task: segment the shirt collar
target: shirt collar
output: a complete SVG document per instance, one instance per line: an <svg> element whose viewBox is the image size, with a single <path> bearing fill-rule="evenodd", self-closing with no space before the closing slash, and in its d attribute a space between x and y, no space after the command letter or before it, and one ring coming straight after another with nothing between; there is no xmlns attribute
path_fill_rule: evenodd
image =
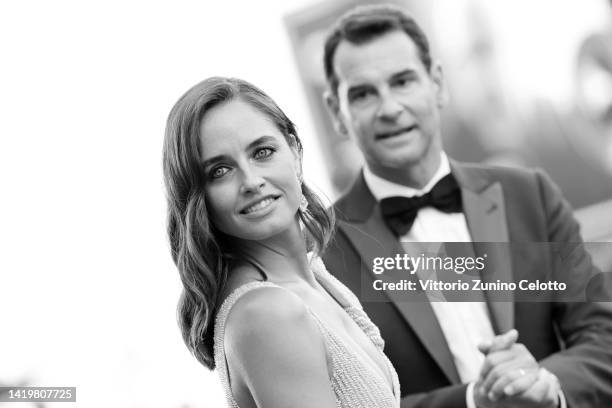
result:
<svg viewBox="0 0 612 408"><path fill-rule="evenodd" d="M451 173L450 164L447 155L441 151L441 159L439 167L427 184L421 189L416 189L389 181L376 175L365 165L363 169L363 174L366 184L377 201L379 201L385 198L395 196L402 196L406 197L419 196L425 194L431 190L436 183L446 175Z"/></svg>

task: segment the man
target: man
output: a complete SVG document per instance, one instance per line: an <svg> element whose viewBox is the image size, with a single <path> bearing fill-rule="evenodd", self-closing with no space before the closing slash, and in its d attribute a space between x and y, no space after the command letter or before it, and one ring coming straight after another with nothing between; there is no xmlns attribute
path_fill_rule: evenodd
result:
<svg viewBox="0 0 612 408"><path fill-rule="evenodd" d="M596 272L582 244L577 224L566 201L547 176L539 171L507 169L457 163L443 153L440 131L440 110L448 101L440 64L431 58L427 39L415 21L399 9L384 5L353 8L339 20L325 42L324 63L329 90L325 98L338 131L349 134L361 149L367 162L351 189L334 204L339 219L336 238L324 256L328 269L358 295L377 278L371 269L373 259L407 253L415 242L464 242L474 255L482 255L484 242L551 242L559 244L564 258L586 281ZM402 407L563 407L612 407L612 310L609 305L580 302L500 302L486 291L474 293L476 302L407 302L390 289L383 301L363 301L365 310L380 329L385 342L385 350L399 374L402 392ZM487 274L509 276L514 280L551 277L561 268L550 250L519 256L503 249L487 261ZM424 197L412 201L409 209L395 196ZM431 200L441 196L448 202L440 204Z"/></svg>

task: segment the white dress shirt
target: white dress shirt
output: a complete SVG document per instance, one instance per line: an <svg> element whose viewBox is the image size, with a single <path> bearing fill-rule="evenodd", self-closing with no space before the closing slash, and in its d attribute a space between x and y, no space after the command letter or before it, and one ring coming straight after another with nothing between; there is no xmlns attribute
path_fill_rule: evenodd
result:
<svg viewBox="0 0 612 408"><path fill-rule="evenodd" d="M469 383L466 394L467 408L476 408L473 395L475 382L478 377L485 356L476 348L479 343L493 339L494 334L486 302L455 302L435 301L430 303L449 347L460 378L463 383ZM400 242L425 242L429 243L440 242L472 242L464 213L445 213L433 207L426 207L420 209L410 230L400 238ZM391 182L373 174L366 165L363 170L365 182L377 201L394 196L413 197L428 193L438 181L451 172L449 160L445 153L441 152L440 166L426 185L421 189L416 189ZM559 388L558 407L563 408L567 406L563 391ZM540 374L550 376L553 382L559 382L554 375L541 367Z"/></svg>
<svg viewBox="0 0 612 408"><path fill-rule="evenodd" d="M485 356L477 349L477 345L484 341L492 340L494 334L486 303L482 302L447 302L442 301L430 303L450 349L460 378L463 383L470 383L477 379ZM472 242L464 213L445 213L433 207L426 207L420 209L410 231L399 239L404 242ZM450 165L446 155L441 152L441 164L431 180L421 189L416 189L391 182L375 175L365 166L363 171L365 182L377 201L393 196L399 196L410 197L423 195L430 191L436 183L450 172ZM473 399L467 395L468 406L474 406ZM469 395L473 391L470 386Z"/></svg>

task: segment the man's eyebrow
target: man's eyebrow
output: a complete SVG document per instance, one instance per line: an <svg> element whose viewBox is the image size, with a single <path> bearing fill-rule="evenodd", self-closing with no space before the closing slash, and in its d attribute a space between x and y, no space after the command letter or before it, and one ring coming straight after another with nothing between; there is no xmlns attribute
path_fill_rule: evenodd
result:
<svg viewBox="0 0 612 408"><path fill-rule="evenodd" d="M398 72L393 73L389 78L389 80L396 79L405 76L415 76L416 74L416 70L411 68L406 68ZM360 89L371 87L372 85L367 82L363 83L358 82L353 85L348 86L348 91L351 91L355 89L358 90L362 90Z"/></svg>
<svg viewBox="0 0 612 408"><path fill-rule="evenodd" d="M349 94L368 89L372 88L372 85L366 84L355 84L357 85L352 85L348 88L347 93Z"/></svg>
<svg viewBox="0 0 612 408"><path fill-rule="evenodd" d="M274 137L268 135L264 135L256 139L247 145L246 150L250 150L257 146L262 144L277 141ZM203 167L207 167L214 163L226 160L226 161L231 160L230 156L221 154L223 155L219 155L206 159L203 163Z"/></svg>
<svg viewBox="0 0 612 408"><path fill-rule="evenodd" d="M414 76L415 74L415 70L408 68L394 74L389 78L392 79L396 79L407 76Z"/></svg>

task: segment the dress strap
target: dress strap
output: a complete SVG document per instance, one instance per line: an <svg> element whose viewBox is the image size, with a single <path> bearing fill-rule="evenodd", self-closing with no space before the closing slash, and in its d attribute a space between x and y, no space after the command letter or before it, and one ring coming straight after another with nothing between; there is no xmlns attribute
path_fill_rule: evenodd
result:
<svg viewBox="0 0 612 408"><path fill-rule="evenodd" d="M316 276L318 281L324 288L344 309L351 318L370 339L374 344L378 348L382 351L384 348L384 341L377 326L373 324L365 312L357 296L336 278L328 272L324 264L320 258L315 257L311 259L311 267Z"/></svg>

